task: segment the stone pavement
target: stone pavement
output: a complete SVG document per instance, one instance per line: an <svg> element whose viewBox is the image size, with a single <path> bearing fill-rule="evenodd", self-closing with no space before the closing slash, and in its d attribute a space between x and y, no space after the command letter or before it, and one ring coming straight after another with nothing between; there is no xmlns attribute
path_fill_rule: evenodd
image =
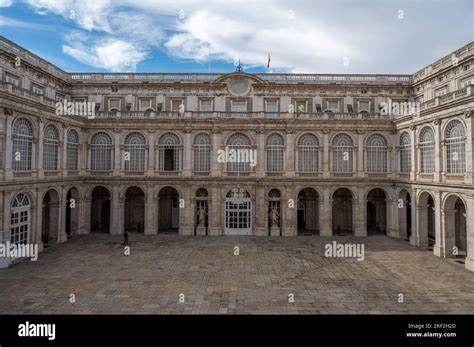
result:
<svg viewBox="0 0 474 347"><path fill-rule="evenodd" d="M436 258L430 251L413 248L405 241L376 235L365 239L348 236L325 238L316 236L282 237L275 238L246 236L194 237L163 235L156 236L130 235L131 255L125 256L120 236L92 234L74 238L63 244L46 249L37 262L25 261L7 269L0 269L0 313L51 314L118 314L122 313L151 314L285 314L303 314L458 313L474 313L474 275L453 260ZM325 258L324 245L333 241L342 242L365 243L365 261L358 261L354 258ZM76 303L69 302L70 294L75 294ZM403 294L404 303L399 303L399 294ZM239 255L234 255L235 247L239 247Z"/></svg>

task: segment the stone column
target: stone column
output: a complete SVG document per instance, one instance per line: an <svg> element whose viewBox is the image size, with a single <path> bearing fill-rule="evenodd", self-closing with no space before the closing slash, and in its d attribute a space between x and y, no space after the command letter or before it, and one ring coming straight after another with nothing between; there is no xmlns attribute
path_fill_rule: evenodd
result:
<svg viewBox="0 0 474 347"><path fill-rule="evenodd" d="M427 210L429 206L426 204L420 205L422 204L417 204L416 209L416 228L412 233L412 237L414 237L414 245L421 247L428 247L428 210Z"/></svg>
<svg viewBox="0 0 474 347"><path fill-rule="evenodd" d="M120 175L120 172L122 164L122 158L123 156L121 152L121 133L120 129L115 129L114 132L114 160L112 165L113 169L113 175L116 176Z"/></svg>
<svg viewBox="0 0 474 347"><path fill-rule="evenodd" d="M398 217L397 208L397 203L395 203L393 199L386 198L386 220L387 236L394 238L398 238L399 237L397 224L395 221L395 217Z"/></svg>
<svg viewBox="0 0 474 347"><path fill-rule="evenodd" d="M416 145L416 127L414 126L410 126L410 130L411 158L411 163L410 180L412 181L416 180L416 173L418 170L417 166L418 164L418 155Z"/></svg>
<svg viewBox="0 0 474 347"><path fill-rule="evenodd" d="M39 119L41 120L38 123L38 135L37 139L38 143L38 153L37 158L38 156L37 169L37 175L38 179L43 179L44 177L43 164L43 146L44 130L43 132L44 127L43 120ZM36 155L32 152L32 157ZM32 169L34 168L33 166Z"/></svg>
<svg viewBox="0 0 474 347"><path fill-rule="evenodd" d="M67 241L66 224L66 208L68 203L67 199L67 195L68 191L64 188L66 187L61 187L60 195L59 210L60 217L59 230L59 234L58 243L63 243Z"/></svg>
<svg viewBox="0 0 474 347"><path fill-rule="evenodd" d="M410 192L411 206L411 227L410 244L413 246L419 246L419 241L418 243L419 238L417 229L418 225L418 209L417 198L416 189L412 189Z"/></svg>
<svg viewBox="0 0 474 347"><path fill-rule="evenodd" d="M5 170L5 180L8 181L13 179L12 165L13 155L14 157L13 150L12 128L13 116L8 114L6 117L6 126L5 139L6 143L5 144L5 164L4 162Z"/></svg>
<svg viewBox="0 0 474 347"><path fill-rule="evenodd" d="M322 166L323 178L329 178L330 176L330 171L329 164L330 160L329 155L329 131L325 130L323 130L323 157Z"/></svg>
<svg viewBox="0 0 474 347"><path fill-rule="evenodd" d="M157 202L155 198L154 187L150 185L146 187L145 213L145 220L144 235L156 235L158 230L157 229L157 222L156 218L157 214Z"/></svg>
<svg viewBox="0 0 474 347"><path fill-rule="evenodd" d="M266 157L265 152L266 154L265 147L266 149L265 142L265 134L264 134L262 129L258 128L256 131L256 141L257 147L256 149L257 153L256 172L256 176L259 177L265 177L266 167Z"/></svg>
<svg viewBox="0 0 474 347"><path fill-rule="evenodd" d="M192 169L192 136L191 129L187 127L184 131L183 158L183 176L188 178L191 177Z"/></svg>
<svg viewBox="0 0 474 347"><path fill-rule="evenodd" d="M89 163L88 158L90 158L90 145L87 141L87 133L83 131L78 135L80 136L79 153L79 161L78 165L79 173L80 176L83 176L87 170L89 170L90 166Z"/></svg>
<svg viewBox="0 0 474 347"><path fill-rule="evenodd" d="M465 113L466 131L466 143L465 147L466 151L466 167L465 184L474 184L474 146L473 141L474 137L473 128L473 120L474 112L470 111Z"/></svg>
<svg viewBox="0 0 474 347"><path fill-rule="evenodd" d="M441 247L440 246L439 252L441 257L455 257L454 252L454 247L456 246L455 239L455 217L456 211L454 208L453 210L441 209L442 238L440 243Z"/></svg>
<svg viewBox="0 0 474 347"><path fill-rule="evenodd" d="M35 240L37 240L38 245L39 249L43 250L42 234L43 228L42 217L43 219L42 213L43 215L43 197L44 191L40 190L42 189L37 189L36 201L37 211L35 220L35 224L36 228L31 228L31 230L32 234L36 232Z"/></svg>
<svg viewBox="0 0 474 347"><path fill-rule="evenodd" d="M223 226L221 222L222 218L223 210L222 211L223 206L223 202L221 200L221 190L219 186L212 185L210 189L210 200L208 200L209 207L208 216L209 228L208 232L209 236L217 236L222 235L223 231Z"/></svg>
<svg viewBox="0 0 474 347"><path fill-rule="evenodd" d="M212 138L212 142L211 163L211 176L214 177L220 177L222 172L222 165L224 164L217 162L218 156L218 152L221 148L220 149L221 143L221 134L219 130L215 129L213 129Z"/></svg>
<svg viewBox="0 0 474 347"><path fill-rule="evenodd" d="M58 152L59 153L58 164L58 165L60 172L61 177L67 177L67 170L66 166L67 154L67 135L68 129L66 124L62 124L63 129L62 136L62 141L60 138L60 144Z"/></svg>
<svg viewBox="0 0 474 347"><path fill-rule="evenodd" d="M90 233L91 215L91 204L92 198L90 197L83 197L81 200L80 204L79 225L79 234L82 235L88 234Z"/></svg>
<svg viewBox="0 0 474 347"><path fill-rule="evenodd" d="M111 204L111 222L110 235L122 235L124 232L124 210L125 200L123 196L120 196L120 186L113 186L113 191L111 199L112 199Z"/></svg>
<svg viewBox="0 0 474 347"><path fill-rule="evenodd" d="M364 136L364 132L362 131L358 131L357 134L357 149L354 156L355 158L354 163L356 163L357 176L360 177L365 177L364 157L365 155Z"/></svg>
<svg viewBox="0 0 474 347"><path fill-rule="evenodd" d="M465 267L467 270L474 271L474 195L469 195L471 196L466 196L466 216L467 250L467 256L465 260Z"/></svg>
<svg viewBox="0 0 474 347"><path fill-rule="evenodd" d="M268 202L265 196L265 187L257 186L256 189L256 197L254 206L255 216L256 216L255 221L255 236L268 236L268 230L266 227L268 219Z"/></svg>
<svg viewBox="0 0 474 347"><path fill-rule="evenodd" d="M441 174L443 161L442 157L443 153L442 152L441 133L441 123L439 119L435 119L434 123L435 145L435 171L433 177L433 181L436 182L440 182L441 180Z"/></svg>
<svg viewBox="0 0 474 347"><path fill-rule="evenodd" d="M323 187L323 195L320 199L319 207L320 225L320 235L328 237L332 235L332 200L330 196L330 187Z"/></svg>
<svg viewBox="0 0 474 347"><path fill-rule="evenodd" d="M179 235L188 236L193 234L190 222L191 222L192 218L191 209L190 197L191 189L187 186L183 186L181 191L183 196L180 196L180 199L184 199L184 208L179 208ZM177 202L180 206L181 201Z"/></svg>
<svg viewBox="0 0 474 347"><path fill-rule="evenodd" d="M434 214L435 222L435 243L433 251L436 256L441 257L444 253L443 241L444 235L442 235L441 218L441 192L434 192L434 197L433 197L435 208Z"/></svg>
<svg viewBox="0 0 474 347"><path fill-rule="evenodd" d="M295 146L295 135L292 130L288 129L286 131L286 146L284 156L286 160L285 161L285 165L284 176L287 177L294 177L295 175L295 154L297 150Z"/></svg>
<svg viewBox="0 0 474 347"><path fill-rule="evenodd" d="M354 235L358 237L367 237L366 216L366 206L367 202L366 202L363 189L357 189L357 194L356 199L353 199L353 217Z"/></svg>
<svg viewBox="0 0 474 347"><path fill-rule="evenodd" d="M147 140L148 146L148 156L147 175L148 177L152 177L154 176L155 164L155 134L153 129L149 129L151 130L148 130L148 142Z"/></svg>
<svg viewBox="0 0 474 347"><path fill-rule="evenodd" d="M282 209L284 212L283 220L284 224L282 231L282 236L297 236L297 224L296 226L297 221L296 217L297 213L297 204L294 187L288 184L289 185L285 185L285 188L283 196L284 198L282 204ZM293 201L293 205L292 203L293 208L290 208L288 203L291 198Z"/></svg>

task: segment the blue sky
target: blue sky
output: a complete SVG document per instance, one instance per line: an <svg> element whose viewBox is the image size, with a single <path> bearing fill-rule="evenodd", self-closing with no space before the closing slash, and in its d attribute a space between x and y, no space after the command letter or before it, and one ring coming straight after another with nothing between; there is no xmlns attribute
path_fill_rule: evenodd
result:
<svg viewBox="0 0 474 347"><path fill-rule="evenodd" d="M234 70L234 61L239 57L246 72L363 73L412 73L473 40L474 36L474 0L363 0L359 1L343 0L219 0L211 1L187 0L0 0L0 34L28 49L63 69L72 72L134 71L139 72L208 72L210 63L211 72L229 72ZM271 57L270 72L266 67L268 51Z"/></svg>

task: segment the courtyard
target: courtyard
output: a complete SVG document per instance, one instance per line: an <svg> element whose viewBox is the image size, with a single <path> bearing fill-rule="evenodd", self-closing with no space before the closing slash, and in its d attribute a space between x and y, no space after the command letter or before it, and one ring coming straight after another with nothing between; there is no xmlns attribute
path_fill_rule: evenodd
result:
<svg viewBox="0 0 474 347"><path fill-rule="evenodd" d="M125 255L121 237L103 234L90 234L73 238L67 242L47 248L35 263L27 260L9 268L0 270L0 313L7 314L391 314L449 314L474 313L474 276L455 260L438 258L430 250L411 247L407 241L380 236L371 236L363 239L347 236L326 238L315 236L281 237L277 238L246 236L210 237L165 235L149 236L130 234L130 255ZM365 243L365 260L359 261L355 258L325 257L325 244L334 242L341 243ZM70 302L73 293L76 302Z"/></svg>

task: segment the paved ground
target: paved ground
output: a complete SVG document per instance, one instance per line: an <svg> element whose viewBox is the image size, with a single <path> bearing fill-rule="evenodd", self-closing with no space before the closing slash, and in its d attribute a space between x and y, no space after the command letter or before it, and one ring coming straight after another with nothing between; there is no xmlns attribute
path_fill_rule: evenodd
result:
<svg viewBox="0 0 474 347"><path fill-rule="evenodd" d="M430 251L413 248L404 240L396 240L381 236L374 236L364 239L366 251L365 261L349 258L325 258L324 245L329 242L362 242L350 236L328 239L315 236L304 236L288 238L248 237L192 237L131 235L131 256L125 256L118 236L92 234L71 239L67 243L48 248L37 262L26 261L7 269L0 269L0 313L54 314L59 313L113 313L194 313L230 314L239 313L287 313L292 314L323 313L335 314L358 313L474 313L474 274L452 260L436 258ZM69 299L70 294L75 294L76 302L72 304ZM234 255L234 246L239 246L240 255ZM399 294L404 294L404 303L398 303ZM184 303L179 302L179 294L184 294ZM290 294L294 296L294 302L289 302Z"/></svg>

